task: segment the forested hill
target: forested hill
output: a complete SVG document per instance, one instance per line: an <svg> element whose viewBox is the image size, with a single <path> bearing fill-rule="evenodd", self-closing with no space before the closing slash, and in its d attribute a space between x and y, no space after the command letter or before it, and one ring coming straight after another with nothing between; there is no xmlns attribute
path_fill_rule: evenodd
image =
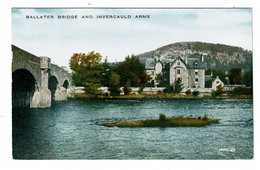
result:
<svg viewBox="0 0 260 170"><path fill-rule="evenodd" d="M207 68L226 71L232 68L242 68L246 71L249 70L252 65L252 51L242 49L241 47L238 47L221 44L217 44L201 42L179 42L164 46L152 51L137 55L141 58L153 58L157 55L162 57L160 58L173 59L179 56L183 58L186 54L190 57L198 57L203 55L206 63Z"/></svg>

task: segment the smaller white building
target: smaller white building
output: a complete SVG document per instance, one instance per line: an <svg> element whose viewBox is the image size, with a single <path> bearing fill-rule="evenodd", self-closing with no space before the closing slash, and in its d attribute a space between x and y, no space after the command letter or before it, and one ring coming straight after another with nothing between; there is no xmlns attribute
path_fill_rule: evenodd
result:
<svg viewBox="0 0 260 170"><path fill-rule="evenodd" d="M224 83L220 80L218 76L212 81L212 90L216 91L218 86L221 85L223 87L224 87Z"/></svg>

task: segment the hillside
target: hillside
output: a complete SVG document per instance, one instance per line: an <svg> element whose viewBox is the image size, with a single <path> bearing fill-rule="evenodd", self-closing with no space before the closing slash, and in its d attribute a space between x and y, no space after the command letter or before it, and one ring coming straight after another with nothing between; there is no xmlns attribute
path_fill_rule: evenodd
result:
<svg viewBox="0 0 260 170"><path fill-rule="evenodd" d="M137 55L141 58L154 58L156 55L162 57L160 58L173 59L179 56L183 58L186 54L190 57L199 56L203 55L206 63L207 68L226 71L232 68L242 68L246 71L249 70L252 65L252 51L245 50L240 47L231 46L222 44L217 44L201 42L179 42L164 46L152 51Z"/></svg>

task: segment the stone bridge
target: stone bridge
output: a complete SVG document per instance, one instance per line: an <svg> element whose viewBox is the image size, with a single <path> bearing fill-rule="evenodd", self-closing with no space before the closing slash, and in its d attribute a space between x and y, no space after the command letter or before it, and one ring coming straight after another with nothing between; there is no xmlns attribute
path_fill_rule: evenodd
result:
<svg viewBox="0 0 260 170"><path fill-rule="evenodd" d="M66 101L69 93L74 89L74 86L71 75L65 70L54 64L52 64L50 58L46 57L38 57L17 47L12 44L12 52L13 56L12 67L12 104L14 108L19 107L42 108L51 107L52 101Z"/></svg>

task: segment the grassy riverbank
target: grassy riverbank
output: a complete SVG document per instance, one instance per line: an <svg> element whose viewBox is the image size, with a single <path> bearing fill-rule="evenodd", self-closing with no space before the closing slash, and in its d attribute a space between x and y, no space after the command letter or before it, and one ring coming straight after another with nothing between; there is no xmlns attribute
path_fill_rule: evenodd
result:
<svg viewBox="0 0 260 170"><path fill-rule="evenodd" d="M142 98L213 98L210 94L206 95L197 96L182 94L163 94L165 93L159 94L134 94L126 95L114 96L96 95L90 95L84 94L80 93L82 94L75 94L74 97L77 98L113 98L118 99L118 98L122 99L129 98L135 99ZM219 96L214 98L222 98L224 99L227 98L233 99L231 98L238 99L251 99L254 97L251 95L223 95Z"/></svg>
<svg viewBox="0 0 260 170"><path fill-rule="evenodd" d="M111 123L106 123L100 124L100 125L108 127L198 127L207 126L215 123L219 123L219 119L209 118L206 114L202 117L191 117L193 116L188 117L180 116L176 116L168 118L163 114L160 114L159 119L148 119L144 120L128 121L119 122Z"/></svg>

